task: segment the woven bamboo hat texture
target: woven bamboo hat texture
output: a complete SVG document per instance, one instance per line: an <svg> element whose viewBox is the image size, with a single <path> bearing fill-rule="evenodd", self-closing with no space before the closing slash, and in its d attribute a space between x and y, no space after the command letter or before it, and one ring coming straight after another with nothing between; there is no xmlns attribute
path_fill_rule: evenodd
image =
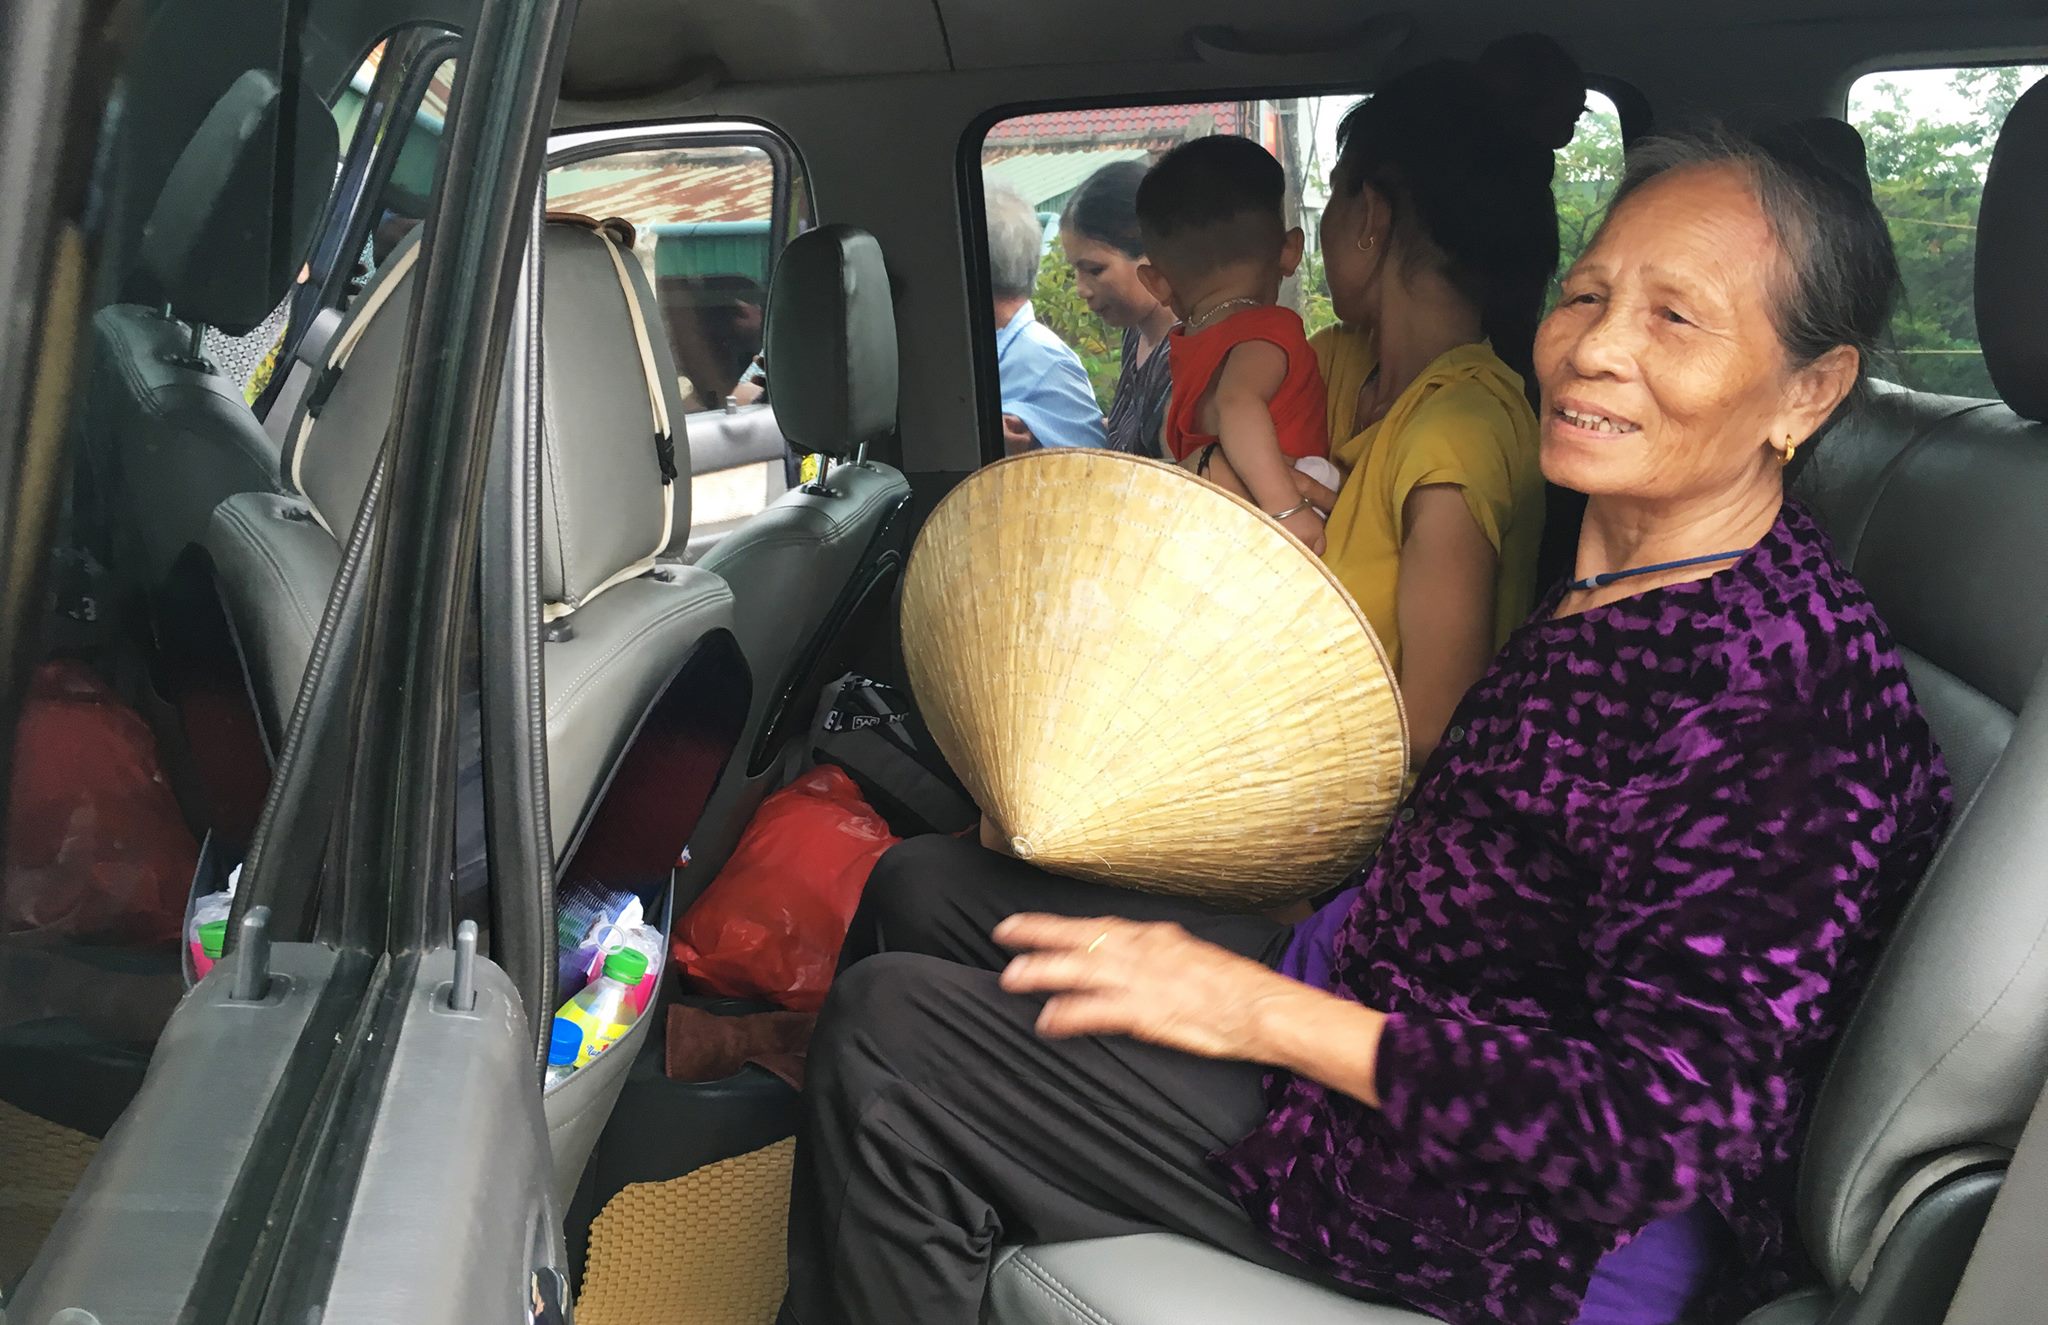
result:
<svg viewBox="0 0 2048 1325"><path fill-rule="evenodd" d="M1013 855L1066 875L1235 904L1270 905L1310 895L1341 881L1376 845L1401 794L1408 750L1405 719L1384 651L1354 602L1322 564L1261 511L1176 467L1104 450L1035 451L982 469L946 496L920 534L906 570L901 626L910 683L935 740Z"/></svg>

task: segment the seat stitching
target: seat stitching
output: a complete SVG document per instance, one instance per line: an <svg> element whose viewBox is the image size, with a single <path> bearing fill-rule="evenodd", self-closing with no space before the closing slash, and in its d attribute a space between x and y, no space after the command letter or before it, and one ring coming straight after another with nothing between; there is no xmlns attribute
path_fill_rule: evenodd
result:
<svg viewBox="0 0 2048 1325"><path fill-rule="evenodd" d="M1093 1325L1113 1325L1109 1318L1088 1305L1071 1289L1025 1251L1020 1249L1012 1259L1020 1262L1032 1272L1026 1282L1036 1288L1049 1299L1064 1307L1077 1319L1089 1322Z"/></svg>
<svg viewBox="0 0 2048 1325"><path fill-rule="evenodd" d="M1830 1225L1841 1225L1849 1205L1851 1189L1861 1184L1880 1147L1882 1139L1913 1100L2006 1001L2048 941L2048 926L2043 926L1997 993L1987 1000L1975 1019L1955 1036L1950 1045L1899 1094L1895 1105L1875 1129L1849 1169L1832 1205ZM1959 826L1988 791L2007 757L2003 749L1956 821ZM1940 868L1957 836L1953 828L1926 872L1931 875ZM1830 1244L1836 1241L1832 1227L1829 1232Z"/></svg>
<svg viewBox="0 0 2048 1325"><path fill-rule="evenodd" d="M1968 414L1980 412L2002 402L1996 401L1979 401L1957 408L1930 421L1904 444L1885 464L1874 482L1871 495L1859 514L1851 543L1851 561L1860 564L1863 544L1869 525L1898 471L1937 431Z"/></svg>
<svg viewBox="0 0 2048 1325"><path fill-rule="evenodd" d="M240 535L247 548L260 556L288 596L309 639L317 632L318 620L301 593L298 586L264 540L258 536L256 523L246 513L232 506L223 506L218 512L224 522L232 526L229 531Z"/></svg>
<svg viewBox="0 0 2048 1325"><path fill-rule="evenodd" d="M662 626L670 624L676 617L689 614L721 596L717 586L705 586L703 591L687 600L672 605L670 609L635 633L619 641L586 665L561 693L557 703L548 706L548 718L550 722L566 717L587 695L586 684L593 675L607 667L624 652L635 647Z"/></svg>

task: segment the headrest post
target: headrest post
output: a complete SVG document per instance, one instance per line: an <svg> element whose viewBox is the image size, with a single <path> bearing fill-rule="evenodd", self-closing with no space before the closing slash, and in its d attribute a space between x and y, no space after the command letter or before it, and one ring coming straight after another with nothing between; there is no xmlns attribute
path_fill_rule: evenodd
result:
<svg viewBox="0 0 2048 1325"><path fill-rule="evenodd" d="M812 481L804 485L801 490L807 494L819 496L831 496L835 494L826 482L832 467L832 458L827 454L819 453L817 457L819 461L817 475Z"/></svg>
<svg viewBox="0 0 2048 1325"><path fill-rule="evenodd" d="M189 371L211 375L218 371L214 364L205 357L204 348L205 325L194 321L189 327L187 344L183 351L163 351L160 357L166 362Z"/></svg>

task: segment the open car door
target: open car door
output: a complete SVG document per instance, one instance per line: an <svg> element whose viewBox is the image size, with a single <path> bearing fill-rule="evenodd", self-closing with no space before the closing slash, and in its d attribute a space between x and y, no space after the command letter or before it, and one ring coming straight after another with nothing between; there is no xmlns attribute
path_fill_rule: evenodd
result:
<svg viewBox="0 0 2048 1325"><path fill-rule="evenodd" d="M458 841L507 808L466 791L459 678L474 661L486 464L495 434L529 426L536 188L572 7L562 0L158 0L152 4L25 4L0 9L0 724L10 795L0 902L0 1112L0 1290L9 1322L566 1319L566 1287L535 1053L553 932L538 908L465 905ZM367 52L403 23L429 23L463 36L434 195L424 215L392 422L326 599L297 605L314 623L312 656L274 761L264 754L236 658L247 637L203 641L222 621L194 532L165 534L173 566L144 568L122 508L170 517L185 492L133 492L134 460L170 448L194 471L209 444L264 435L226 363L234 349L282 344L294 284L341 161L331 116ZM221 915L208 933L192 910L208 893ZM263 499L292 500L284 474Z"/></svg>

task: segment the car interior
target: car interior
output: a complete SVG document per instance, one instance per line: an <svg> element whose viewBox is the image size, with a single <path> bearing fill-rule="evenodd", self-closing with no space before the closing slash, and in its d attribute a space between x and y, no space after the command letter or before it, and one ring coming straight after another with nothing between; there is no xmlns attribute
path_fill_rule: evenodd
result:
<svg viewBox="0 0 2048 1325"><path fill-rule="evenodd" d="M1810 1282L1749 1318L1752 1325L1985 1321L2029 1279L1998 1224L2042 1215L2013 1192L2048 1137L2024 1135L2048 1077L2048 603L2036 586L2048 543L2048 13L2029 0L1527 5L1465 0L1431 8L1300 0L1276 14L1230 0L1001 6L958 0L720 6L691 0L581 0L570 36L533 216L532 359L506 366L505 418L526 391L540 423L530 449L501 424L488 461L461 784L449 789L457 847L445 928L475 921L481 947L530 993L524 1044L537 1097L558 954L492 945L515 904L547 914L588 880L634 892L664 932L718 878L763 800L819 761L845 769L900 836L962 830L974 813L913 711L891 715L900 741L819 724L849 676L908 690L895 629L896 590L920 522L955 483L1003 453L982 201L985 166L1032 151L1034 117L1113 108L1136 128L1045 141L1037 204L1056 204L1093 166L1207 130L1254 133L1309 161L1335 114L1393 71L1538 29L1573 53L1623 142L1699 121L1860 129L1871 180L1961 211L1887 215L1910 268L1905 317L1962 331L1906 341L1867 400L1833 426L1797 487L1898 638L1957 790L1954 826L1867 989L1808 1124L1798 1202ZM388 495L386 440L420 361L421 256L467 85L473 2L320 1L287 58L209 47L233 0L152 0L122 59L118 168L76 399L37 675L15 756L91 802L58 811L14 789L0 926L0 1176L0 1265L0 1303L21 1283L102 1145L167 1056L165 1030L201 974L188 927L251 860L312 728L345 703L351 587ZM772 1319L798 1091L759 1064L712 1083L668 1076L661 1012L675 1002L725 1016L770 1006L693 987L671 967L631 1033L541 1098L566 1262L584 1321ZM984 1315L994 1325L1425 1321L1163 1234L1003 1250ZM1983 164L1964 183L1913 176L1895 106L1859 117L1860 96L1902 70L1934 89L1923 119L1976 125ZM506 781L491 736L500 721L529 732L536 768ZM1588 216L1614 178L1559 173ZM2013 67L2010 95L1962 75ZM534 858L526 875L506 867L508 831ZM1960 283L1913 288L1937 259ZM233 926L265 902L238 890Z"/></svg>

